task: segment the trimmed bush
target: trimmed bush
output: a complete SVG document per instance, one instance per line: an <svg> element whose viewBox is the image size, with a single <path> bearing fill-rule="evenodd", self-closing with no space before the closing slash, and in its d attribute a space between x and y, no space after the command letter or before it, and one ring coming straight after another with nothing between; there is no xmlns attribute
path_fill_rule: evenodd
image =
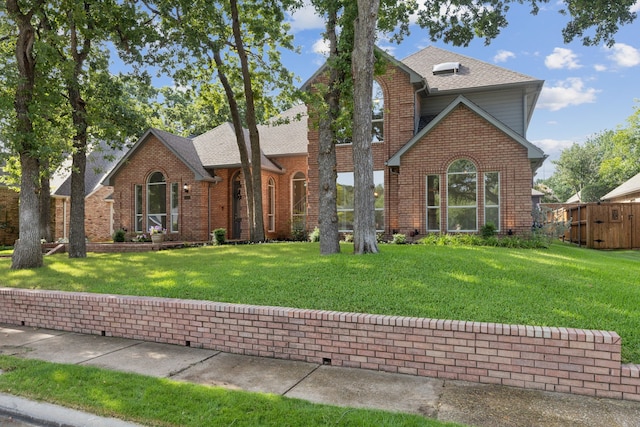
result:
<svg viewBox="0 0 640 427"><path fill-rule="evenodd" d="M223 228L213 229L213 236L212 243L216 245L224 245L226 242L226 229Z"/></svg>

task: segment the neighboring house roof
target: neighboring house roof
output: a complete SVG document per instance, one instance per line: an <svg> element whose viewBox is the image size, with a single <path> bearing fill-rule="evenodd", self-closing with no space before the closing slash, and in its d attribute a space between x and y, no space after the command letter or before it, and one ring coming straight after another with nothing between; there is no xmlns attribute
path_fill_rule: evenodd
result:
<svg viewBox="0 0 640 427"><path fill-rule="evenodd" d="M577 193L570 197L565 203L580 203L581 201L581 192L577 192Z"/></svg>
<svg viewBox="0 0 640 427"><path fill-rule="evenodd" d="M529 84L542 85L542 81L526 75L459 54L432 46L429 46L405 58L401 62L425 78L429 87L429 93L459 91L497 86ZM450 74L433 74L433 66L439 64L448 62L459 62L460 66L457 72Z"/></svg>
<svg viewBox="0 0 640 427"><path fill-rule="evenodd" d="M411 139L385 163L389 166L400 166L402 156L445 118L457 107L462 104L483 118L527 149L528 157L532 164L534 171L538 168L547 157L542 150L534 145L517 133L492 116L465 97L460 95Z"/></svg>
<svg viewBox="0 0 640 427"><path fill-rule="evenodd" d="M640 192L640 172L602 197L601 200L605 201L610 199L622 197L626 196L631 194Z"/></svg>
<svg viewBox="0 0 640 427"><path fill-rule="evenodd" d="M532 192L532 196L544 196L545 194L545 193L540 191L536 189L532 189L531 192Z"/></svg>
<svg viewBox="0 0 640 427"><path fill-rule="evenodd" d="M85 177L85 197L87 197L97 190L102 185L102 181L124 155L127 148L123 147L119 149L110 148L106 143L100 143L99 147L87 155L87 159ZM70 173L60 186L56 190L53 194L57 196L71 196L71 177Z"/></svg>

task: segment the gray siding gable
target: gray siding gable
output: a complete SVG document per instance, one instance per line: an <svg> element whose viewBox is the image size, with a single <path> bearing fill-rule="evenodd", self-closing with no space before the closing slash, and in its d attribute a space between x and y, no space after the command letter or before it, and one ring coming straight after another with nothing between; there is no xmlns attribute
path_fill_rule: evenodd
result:
<svg viewBox="0 0 640 427"><path fill-rule="evenodd" d="M464 105L513 139L527 149L528 157L531 161L534 171L539 167L547 156L537 147L527 140L521 135L511 129L464 96L460 95L443 110L398 151L386 162L387 166L401 166L401 157L417 143L446 117L460 104Z"/></svg>

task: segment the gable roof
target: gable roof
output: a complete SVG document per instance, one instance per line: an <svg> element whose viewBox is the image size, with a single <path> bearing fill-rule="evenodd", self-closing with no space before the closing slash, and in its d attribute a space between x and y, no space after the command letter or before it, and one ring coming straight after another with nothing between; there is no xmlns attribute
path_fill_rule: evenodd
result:
<svg viewBox="0 0 640 427"><path fill-rule="evenodd" d="M162 143L179 159L194 173L194 180L212 180L214 179L206 170L201 163L193 143L191 139L181 137L159 129L151 128L142 136L138 140L124 156L120 160L107 176L102 181L102 185L113 185L112 180L119 170L138 149L146 142L149 137L153 135Z"/></svg>
<svg viewBox="0 0 640 427"><path fill-rule="evenodd" d="M261 147L265 155L272 156L306 155L308 150L308 121L307 106L304 104L299 104L281 113L272 119L269 123L259 126L260 140ZM285 123L279 124L282 119Z"/></svg>
<svg viewBox="0 0 640 427"><path fill-rule="evenodd" d="M105 177L111 171L124 155L128 147L123 147L116 149L111 147L107 144L101 142L97 148L87 155L86 169L85 174L85 197L87 197L100 188ZM56 190L53 194L57 196L71 196L71 175L70 173L60 186Z"/></svg>
<svg viewBox="0 0 640 427"><path fill-rule="evenodd" d="M534 78L523 74L463 55L432 46L429 46L401 60L402 63L414 70L427 81L429 88L429 93L456 92L467 90L497 86L530 84L542 86L543 81ZM453 74L433 74L433 66L448 62L459 62L461 67Z"/></svg>
<svg viewBox="0 0 640 427"><path fill-rule="evenodd" d="M451 113L454 109L460 105L464 105L504 133L527 149L528 157L531 160L534 171L539 167L547 156L539 148L534 145L481 108L462 95L460 95L402 147L386 162L386 166L400 166L402 156Z"/></svg>
<svg viewBox="0 0 640 427"><path fill-rule="evenodd" d="M396 66L409 75L410 81L412 84L416 84L422 86L426 85L427 83L421 74L417 72L404 62L398 60L377 46L374 46L375 51L387 61ZM322 73L324 73L328 66L327 61L299 88L303 91L308 90L311 83L315 81Z"/></svg>
<svg viewBox="0 0 640 427"><path fill-rule="evenodd" d="M605 201L611 199L628 195L634 193L640 192L640 172L602 197L601 200Z"/></svg>

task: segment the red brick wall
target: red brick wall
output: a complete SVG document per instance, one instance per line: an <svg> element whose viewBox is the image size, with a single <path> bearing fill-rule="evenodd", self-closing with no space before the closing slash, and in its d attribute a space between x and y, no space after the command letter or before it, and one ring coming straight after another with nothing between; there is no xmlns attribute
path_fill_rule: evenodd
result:
<svg viewBox="0 0 640 427"><path fill-rule="evenodd" d="M150 174L157 171L162 172L165 177L167 185L167 201L170 200L171 183L177 182L180 194L179 227L179 232L173 233L167 232L167 240L186 240L193 241L210 239L208 217L209 201L207 195L209 188L212 184L204 182L196 182L192 171L180 160L161 142L151 135L148 140L137 149L129 158L127 163L119 170L114 179L114 229L122 228L132 233L134 229L133 219L134 199L134 186L140 183L143 187L143 217L146 213L146 184ZM191 186L188 193L183 192L183 184ZM143 232L147 233L146 226L146 221L143 221ZM167 227L171 221L167 216Z"/></svg>
<svg viewBox="0 0 640 427"><path fill-rule="evenodd" d="M105 199L113 193L113 187L109 186L101 186L99 189L85 198L85 234L90 242L103 242L112 240L112 235L114 230L111 229L113 219L112 216L112 209L113 201ZM55 197L53 200L54 207L53 224L54 241L63 238L68 238L69 233L70 209L71 207L70 198ZM66 202L66 210L64 205Z"/></svg>
<svg viewBox="0 0 640 427"><path fill-rule="evenodd" d="M640 401L640 365L621 365L621 339L615 332L428 319L228 304L202 301L0 288L0 323L22 325L199 347L234 353L321 363L330 361L332 365L493 384L601 397Z"/></svg>
<svg viewBox="0 0 640 427"><path fill-rule="evenodd" d="M0 245L13 245L18 238L19 234L19 193L5 186L0 185Z"/></svg>
<svg viewBox="0 0 640 427"><path fill-rule="evenodd" d="M402 157L397 187L388 189L385 193L397 193L400 201L397 222L398 232L408 234L417 228L422 236L426 233L426 176L433 174L440 175L441 191L441 232L446 232L446 173L450 164L457 159L469 159L476 164L478 175L477 186L478 230L484 223L484 197L483 172L500 172L500 199L501 229L503 233L510 229L518 235L530 233L532 222L531 212L532 208L531 195L532 172L525 148L463 105L460 105Z"/></svg>

